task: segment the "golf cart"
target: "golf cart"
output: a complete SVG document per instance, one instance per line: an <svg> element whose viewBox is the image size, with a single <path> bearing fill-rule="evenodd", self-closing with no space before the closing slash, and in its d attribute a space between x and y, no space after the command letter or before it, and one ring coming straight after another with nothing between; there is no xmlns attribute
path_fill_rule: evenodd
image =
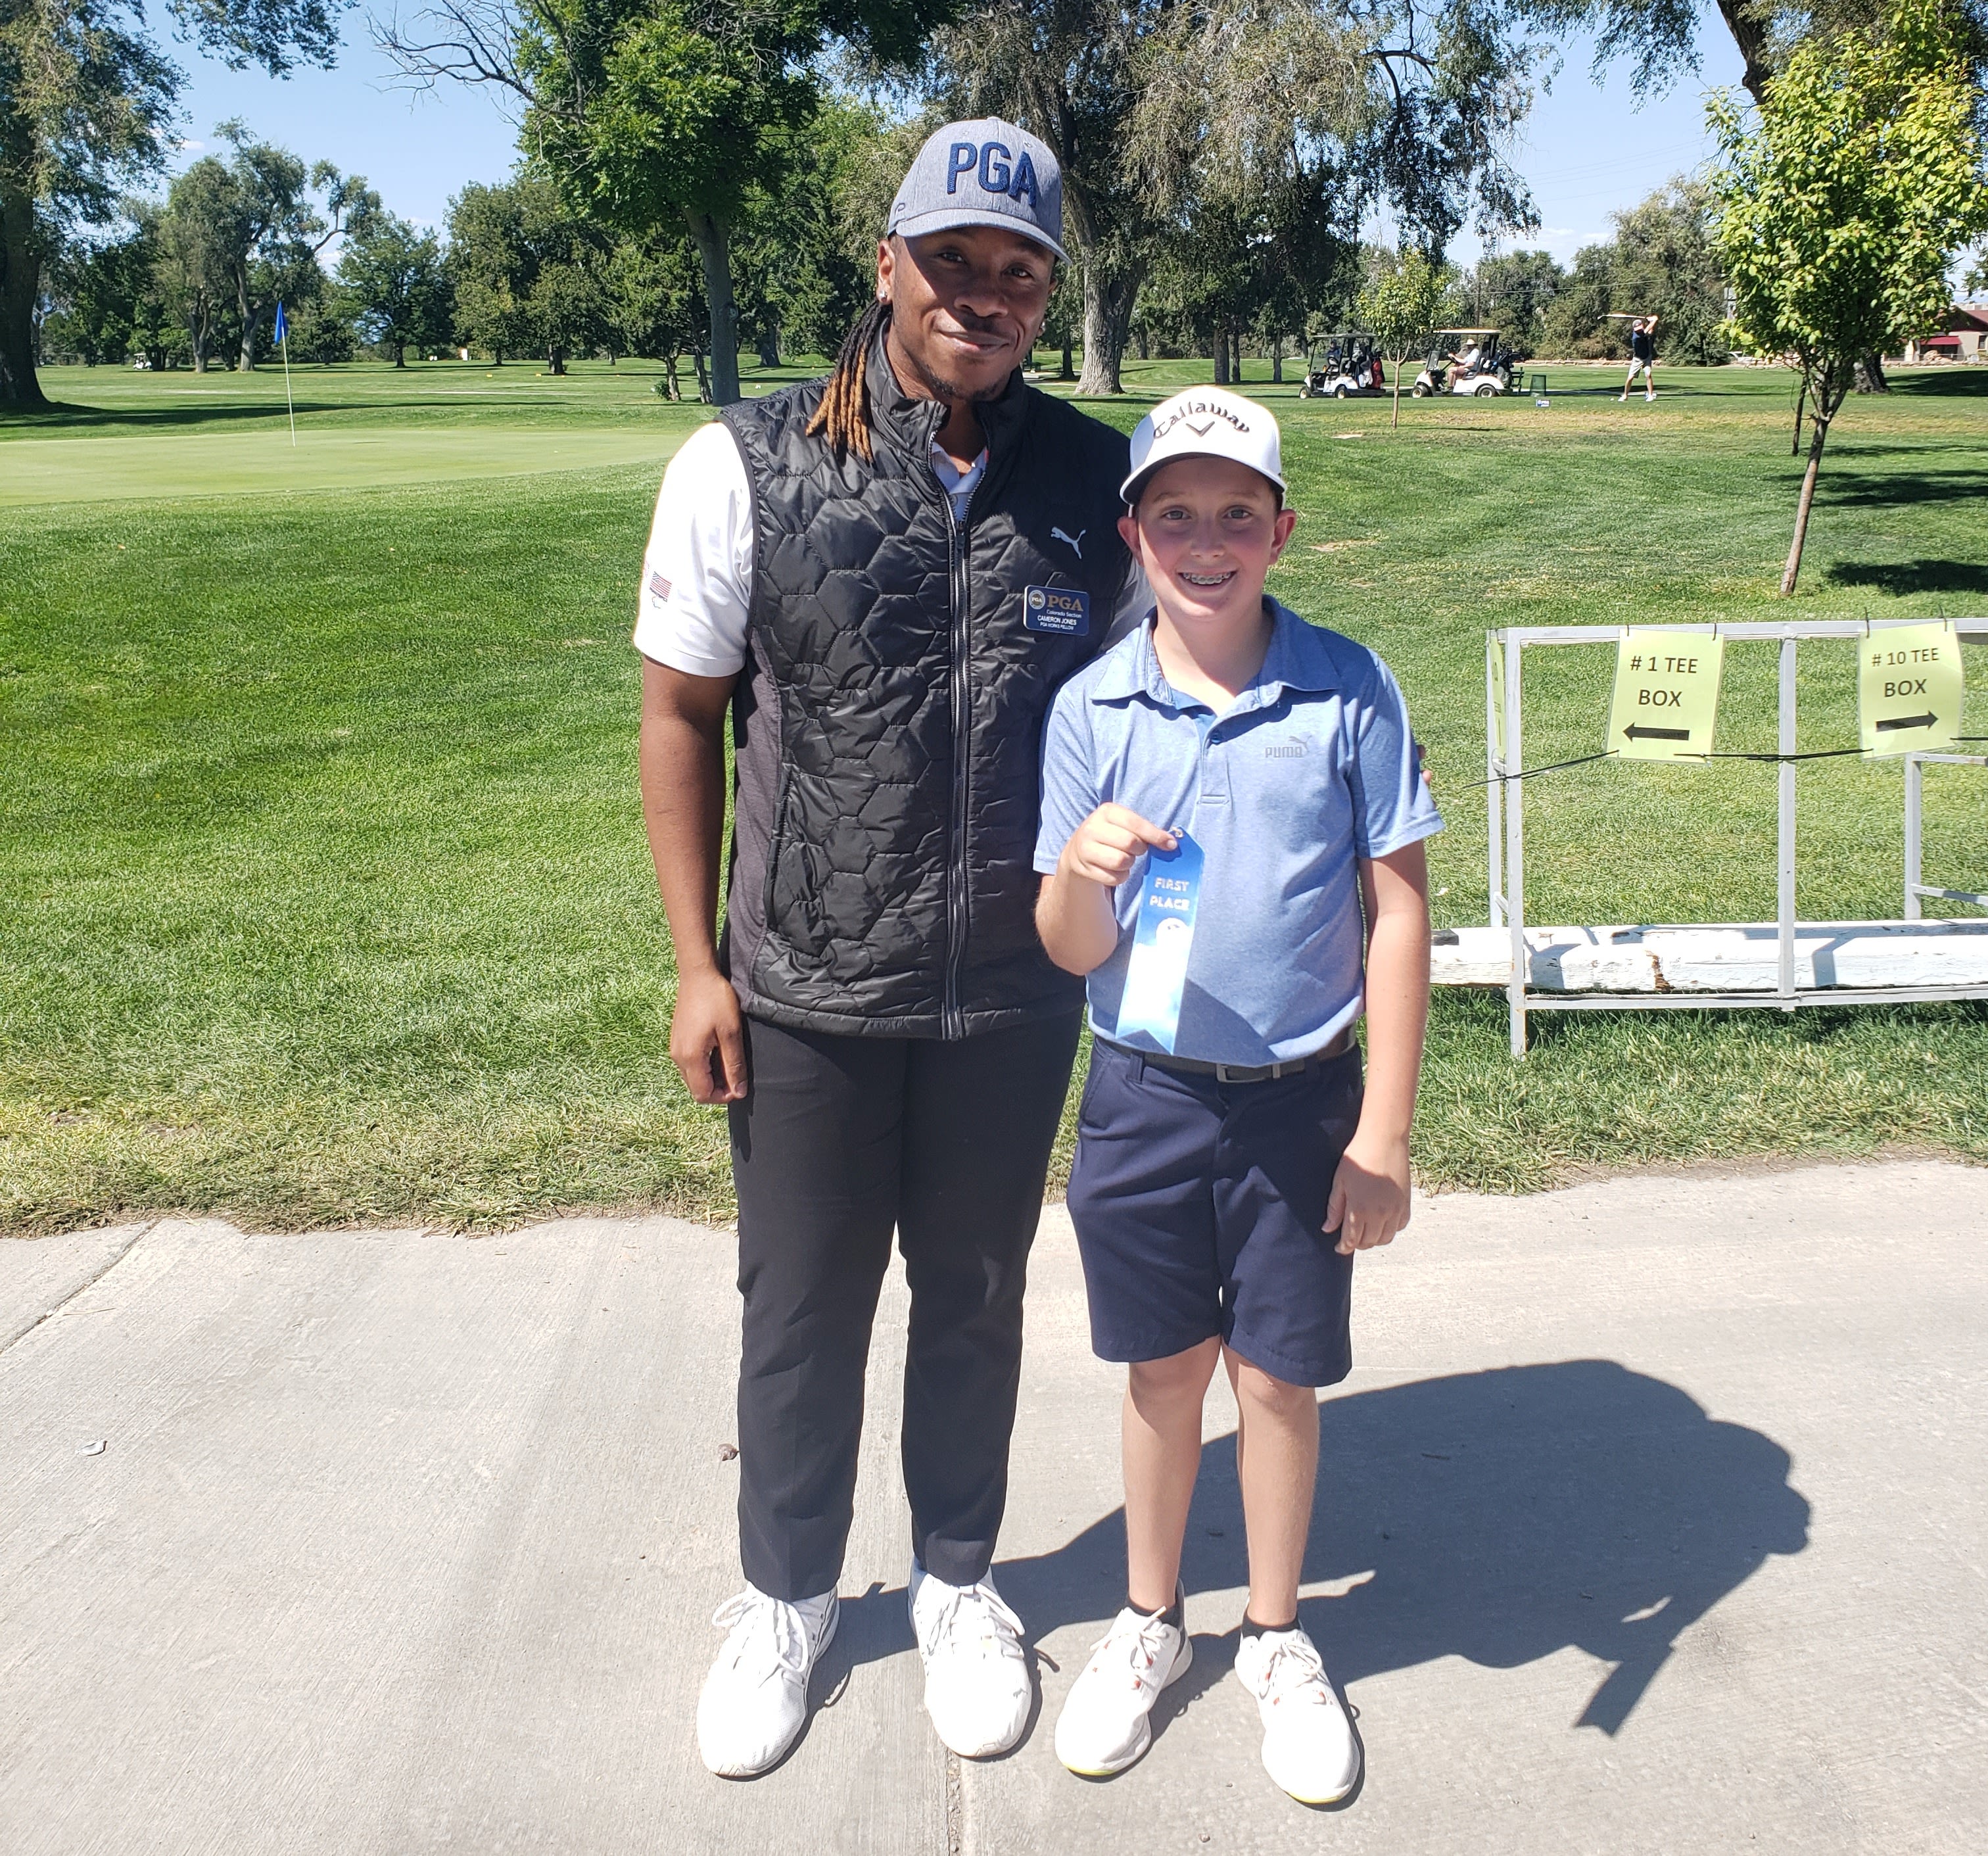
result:
<svg viewBox="0 0 1988 1856"><path fill-rule="evenodd" d="M1501 345L1502 331L1492 329L1456 329L1438 331L1426 364L1413 384L1412 394L1418 398L1445 394L1490 397L1515 390L1521 378L1518 372L1526 357L1514 350Z"/></svg>
<svg viewBox="0 0 1988 1856"><path fill-rule="evenodd" d="M1300 398L1364 397L1381 392L1384 379L1383 367L1371 335L1357 330L1326 335L1307 343L1307 375L1299 390Z"/></svg>

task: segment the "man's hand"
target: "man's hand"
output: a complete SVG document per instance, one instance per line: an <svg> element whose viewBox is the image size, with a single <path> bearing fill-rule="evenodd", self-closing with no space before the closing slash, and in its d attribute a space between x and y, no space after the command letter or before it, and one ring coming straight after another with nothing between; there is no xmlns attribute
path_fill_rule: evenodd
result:
<svg viewBox="0 0 1988 1856"><path fill-rule="evenodd" d="M671 1033L671 1055L694 1100L702 1105L718 1106L744 1099L747 1093L747 1073L742 1016L731 982L714 969L680 979Z"/></svg>
<svg viewBox="0 0 1988 1856"><path fill-rule="evenodd" d="M1137 860L1150 848L1173 849L1176 843L1173 833L1154 825L1124 806L1107 803L1089 816L1067 841L1059 860L1058 876L1076 876L1112 889L1127 881Z"/></svg>
<svg viewBox="0 0 1988 1856"><path fill-rule="evenodd" d="M1326 1234L1339 1233L1338 1251L1344 1255L1388 1243L1409 1222L1411 1208L1408 1141L1367 1137L1364 1130L1357 1131L1337 1168L1324 1227Z"/></svg>

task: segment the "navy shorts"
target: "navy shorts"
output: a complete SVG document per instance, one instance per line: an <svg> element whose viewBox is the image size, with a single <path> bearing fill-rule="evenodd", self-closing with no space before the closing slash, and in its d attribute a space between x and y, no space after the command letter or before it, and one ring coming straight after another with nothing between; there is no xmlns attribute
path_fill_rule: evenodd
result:
<svg viewBox="0 0 1988 1856"><path fill-rule="evenodd" d="M1362 1097L1361 1057L1357 1047L1291 1077L1236 1084L1162 1069L1132 1053L1094 1041L1068 1199L1087 1281L1094 1352L1104 1360L1133 1363L1169 1357L1219 1334L1241 1357L1289 1384L1315 1387L1337 1383L1351 1371L1349 1310L1352 1261L1322 1229L1335 1171L1357 1125Z"/></svg>

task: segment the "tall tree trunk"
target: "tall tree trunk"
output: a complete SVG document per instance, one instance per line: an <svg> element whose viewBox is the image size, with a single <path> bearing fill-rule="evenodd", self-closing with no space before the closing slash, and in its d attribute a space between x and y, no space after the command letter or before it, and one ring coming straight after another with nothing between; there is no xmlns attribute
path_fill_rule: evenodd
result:
<svg viewBox="0 0 1988 1856"><path fill-rule="evenodd" d="M761 330L756 345L759 361L762 368L776 368L780 366L779 332L777 326L770 325Z"/></svg>
<svg viewBox="0 0 1988 1856"><path fill-rule="evenodd" d="M1799 455L1807 389L1807 382L1805 374L1800 380L1790 451L1790 456Z"/></svg>
<svg viewBox="0 0 1988 1856"><path fill-rule="evenodd" d="M1824 394L1817 395L1817 414L1812 420L1812 439L1800 492L1794 537L1779 590L1783 597L1791 596L1795 590L1821 457L1827 437L1828 420L1821 412L1825 402Z"/></svg>
<svg viewBox="0 0 1988 1856"><path fill-rule="evenodd" d="M41 262L35 243L32 203L28 198L9 189L0 191L0 407L40 411L49 405L37 377L34 309L39 293Z"/></svg>
<svg viewBox="0 0 1988 1856"><path fill-rule="evenodd" d="M405 366L404 356L404 344L396 343L394 349L394 365L396 368L404 370Z"/></svg>
<svg viewBox="0 0 1988 1856"><path fill-rule="evenodd" d="M701 346L692 347L692 356L699 387L699 399L702 403L712 403L713 398L711 380L704 349Z"/></svg>
<svg viewBox="0 0 1988 1856"><path fill-rule="evenodd" d="M1084 363L1076 390L1080 397L1102 397L1121 394L1121 364L1141 279L1138 269L1131 267L1107 273L1101 261L1087 257L1084 269Z"/></svg>
<svg viewBox="0 0 1988 1856"><path fill-rule="evenodd" d="M1882 357L1872 352L1858 357L1854 367L1855 390L1860 394L1888 392L1888 384L1884 372Z"/></svg>
<svg viewBox="0 0 1988 1856"><path fill-rule="evenodd" d="M709 396L714 404L729 404L740 399L737 358L737 318L729 257L729 225L717 216L692 211L685 215L700 258L711 329L711 374Z"/></svg>
<svg viewBox="0 0 1988 1856"><path fill-rule="evenodd" d="M1770 47L1770 21L1763 8L1757 11L1749 0L1718 0L1719 10L1744 62L1741 83L1756 106L1763 100L1765 88L1771 74L1767 62Z"/></svg>
<svg viewBox="0 0 1988 1856"><path fill-rule="evenodd" d="M1067 333L1062 344L1059 378L1062 381L1074 381L1077 375L1073 363L1073 336Z"/></svg>
<svg viewBox="0 0 1988 1856"><path fill-rule="evenodd" d="M238 272L236 279L238 306L241 326L240 345L236 370L245 373L255 370L254 342L261 320L261 309L252 309L245 272Z"/></svg>
<svg viewBox="0 0 1988 1856"><path fill-rule="evenodd" d="M1280 384L1283 383L1283 355L1282 335L1273 336L1271 345L1272 374L1271 377L1272 384Z"/></svg>
<svg viewBox="0 0 1988 1856"><path fill-rule="evenodd" d="M1230 343L1229 333L1226 323L1217 320L1212 347L1213 368L1212 377L1214 384L1219 386L1228 386L1230 377Z"/></svg>
<svg viewBox="0 0 1988 1856"><path fill-rule="evenodd" d="M1398 428L1400 383L1404 357L1389 357L1389 367L1392 381L1392 414L1390 430Z"/></svg>

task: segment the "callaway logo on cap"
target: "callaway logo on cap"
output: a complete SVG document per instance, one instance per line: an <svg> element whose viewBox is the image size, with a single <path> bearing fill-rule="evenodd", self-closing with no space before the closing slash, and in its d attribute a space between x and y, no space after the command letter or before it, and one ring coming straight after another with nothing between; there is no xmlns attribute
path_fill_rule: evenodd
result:
<svg viewBox="0 0 1988 1856"><path fill-rule="evenodd" d="M1046 144L1012 123L989 117L948 124L928 137L903 178L891 211L886 235L909 238L956 228L985 225L1012 230L1048 248L1060 260L1067 256L1062 246L1062 183L1059 164Z"/></svg>
<svg viewBox="0 0 1988 1856"><path fill-rule="evenodd" d="M1261 474L1283 492L1279 428L1273 418L1262 406L1219 387L1192 387L1176 394L1158 405L1136 428L1131 441L1131 471L1121 489L1121 499L1129 506L1135 505L1141 487L1155 469L1179 458L1212 455L1238 462Z"/></svg>

